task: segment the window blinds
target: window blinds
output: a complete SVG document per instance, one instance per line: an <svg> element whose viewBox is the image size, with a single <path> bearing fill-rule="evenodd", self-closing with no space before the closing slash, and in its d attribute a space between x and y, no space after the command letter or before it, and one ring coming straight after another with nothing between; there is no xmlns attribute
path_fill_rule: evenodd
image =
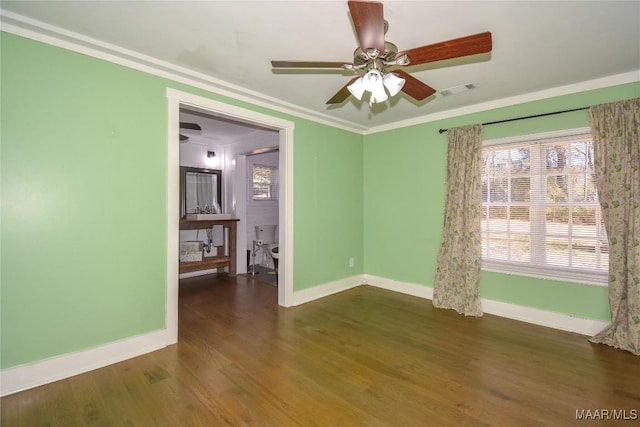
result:
<svg viewBox="0 0 640 427"><path fill-rule="evenodd" d="M483 150L482 204L482 248L483 260L512 266L525 265L539 271L543 277L548 277L550 270L561 279L563 271L606 273L608 266L608 245L595 185L593 141L589 132L575 135L486 146Z"/></svg>
<svg viewBox="0 0 640 427"><path fill-rule="evenodd" d="M277 200L278 196L278 169L272 166L258 165L253 165L253 200Z"/></svg>

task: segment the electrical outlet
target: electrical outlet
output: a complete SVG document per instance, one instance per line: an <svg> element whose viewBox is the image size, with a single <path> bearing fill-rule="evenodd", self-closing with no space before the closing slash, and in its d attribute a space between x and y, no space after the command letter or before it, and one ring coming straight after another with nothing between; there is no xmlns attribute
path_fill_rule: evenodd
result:
<svg viewBox="0 0 640 427"><path fill-rule="evenodd" d="M349 260L349 267L352 268L355 266L355 261L354 257L350 257Z"/></svg>

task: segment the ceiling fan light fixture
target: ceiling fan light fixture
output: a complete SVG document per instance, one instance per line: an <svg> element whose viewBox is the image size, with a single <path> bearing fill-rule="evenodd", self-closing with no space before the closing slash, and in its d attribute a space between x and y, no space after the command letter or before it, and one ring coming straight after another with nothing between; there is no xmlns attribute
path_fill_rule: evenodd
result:
<svg viewBox="0 0 640 427"><path fill-rule="evenodd" d="M387 100L388 96L385 90L384 81L384 76L379 70L375 69L371 69L363 78L366 86L366 90L371 93L370 100L370 105L377 103L381 103Z"/></svg>
<svg viewBox="0 0 640 427"><path fill-rule="evenodd" d="M389 97L389 95L394 96L398 94L405 84L405 79L401 78L394 74L390 73L385 75L377 69L372 69L346 87L352 95L360 101L365 91L370 92L370 105L385 102Z"/></svg>
<svg viewBox="0 0 640 427"><path fill-rule="evenodd" d="M366 85L363 79L363 77L360 77L347 87L349 91L354 97L360 101L361 100L365 90L366 90Z"/></svg>
<svg viewBox="0 0 640 427"><path fill-rule="evenodd" d="M363 80L365 84L365 90L366 90L372 93L379 88L383 87L383 77L380 71L376 70L377 69L372 69L363 76Z"/></svg>
<svg viewBox="0 0 640 427"><path fill-rule="evenodd" d="M388 96L385 90L383 85L380 85L374 89L371 93L370 101L370 105L374 104L375 103L380 103L385 102L388 98Z"/></svg>
<svg viewBox="0 0 640 427"><path fill-rule="evenodd" d="M398 94L402 89L405 83L405 79L399 77L393 73L389 73L384 76L383 80L384 84L388 91L390 96L394 96Z"/></svg>

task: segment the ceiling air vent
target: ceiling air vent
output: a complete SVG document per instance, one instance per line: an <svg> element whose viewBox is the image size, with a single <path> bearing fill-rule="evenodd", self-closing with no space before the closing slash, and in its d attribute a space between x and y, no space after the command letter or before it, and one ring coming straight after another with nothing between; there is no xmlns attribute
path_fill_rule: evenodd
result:
<svg viewBox="0 0 640 427"><path fill-rule="evenodd" d="M448 96L457 94L470 90L477 88L476 84L474 83L467 83L467 84L456 86L449 88L443 90L439 92L442 96Z"/></svg>

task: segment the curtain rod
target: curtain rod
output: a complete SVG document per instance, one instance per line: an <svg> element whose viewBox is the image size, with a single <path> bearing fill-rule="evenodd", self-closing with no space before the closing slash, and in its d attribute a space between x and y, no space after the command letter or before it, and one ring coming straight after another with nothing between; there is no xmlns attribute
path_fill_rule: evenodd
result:
<svg viewBox="0 0 640 427"><path fill-rule="evenodd" d="M502 123L521 120L541 117L553 115L570 112L585 110L589 109L591 107L582 107L580 108L570 109L559 111L527 116L521 117L502 120L483 123L481 125L483 126ZM448 131L448 129L439 129L439 133L441 134Z"/></svg>

